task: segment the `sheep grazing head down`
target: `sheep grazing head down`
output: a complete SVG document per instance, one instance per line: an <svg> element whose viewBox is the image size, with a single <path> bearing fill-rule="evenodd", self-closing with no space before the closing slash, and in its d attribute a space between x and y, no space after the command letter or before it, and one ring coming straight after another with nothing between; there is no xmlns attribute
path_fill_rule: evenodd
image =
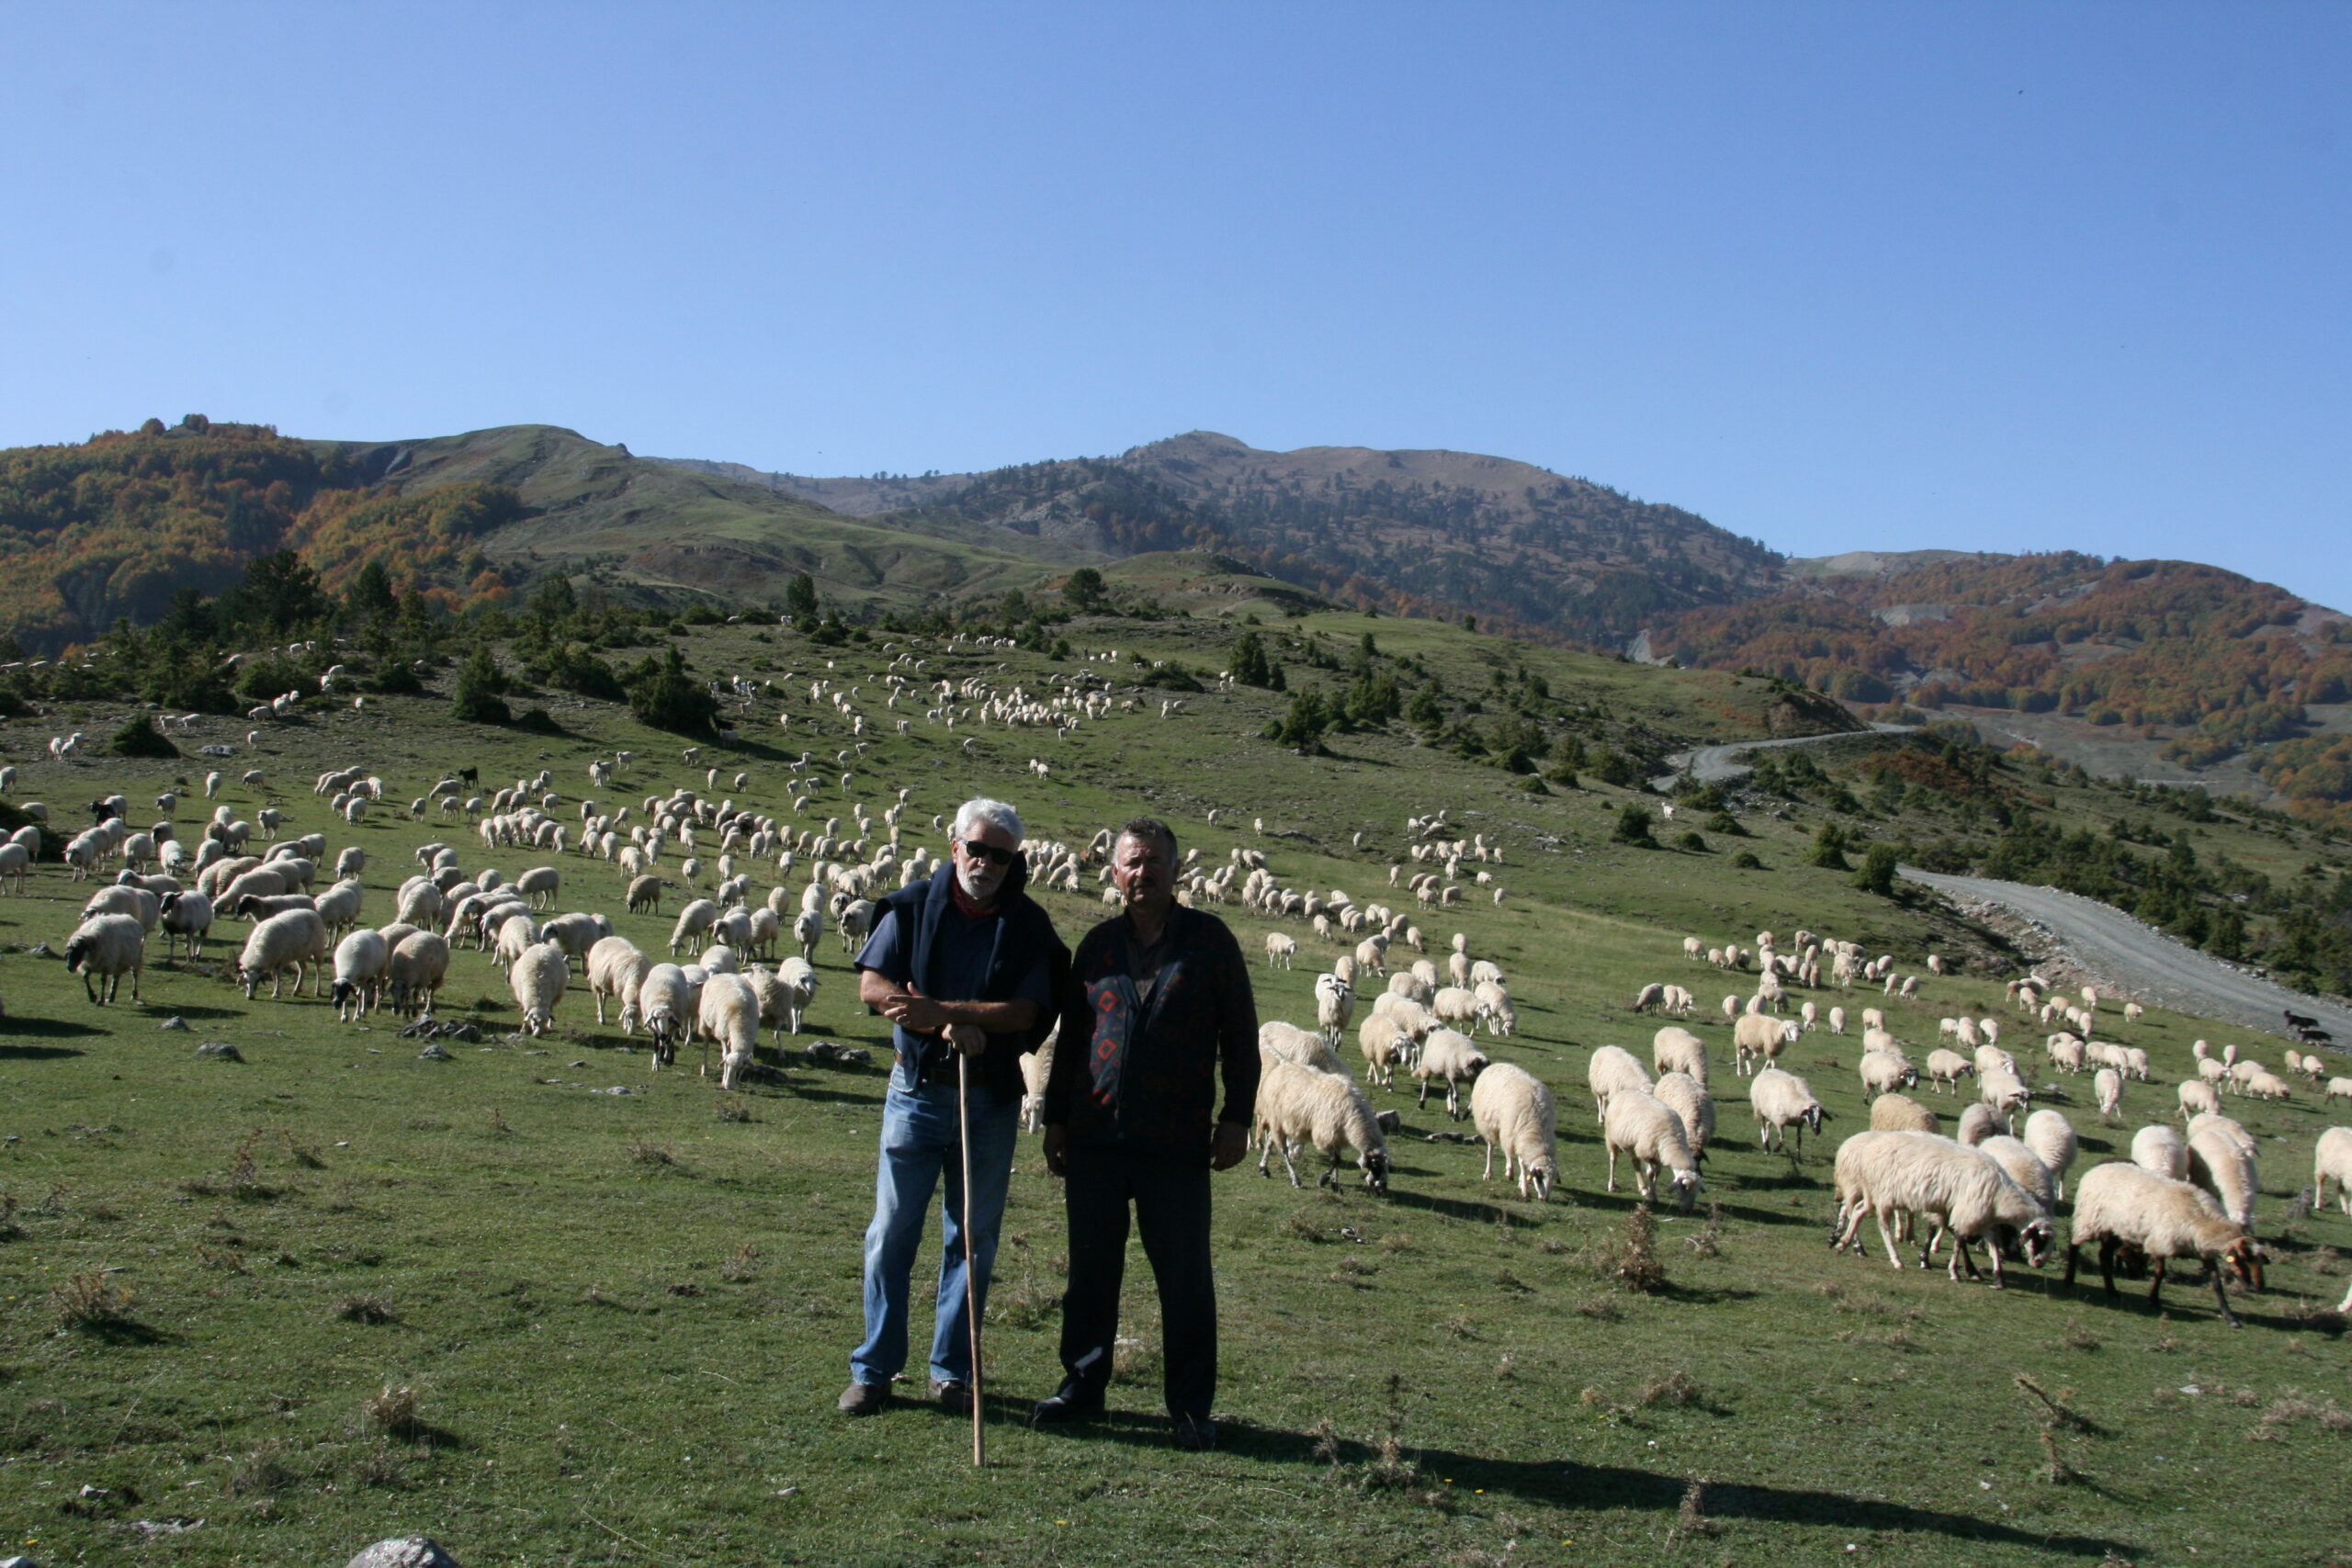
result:
<svg viewBox="0 0 2352 1568"><path fill-rule="evenodd" d="M2055 1249L2055 1230L2049 1220L2038 1218L2030 1222L2017 1233L2017 1245L2020 1255L2029 1266L2038 1269L2043 1267Z"/></svg>
<svg viewBox="0 0 2352 1568"><path fill-rule="evenodd" d="M2258 1292L2265 1289L2264 1251L2253 1236L2247 1235L2233 1241L2221 1255L2220 1264L2246 1289Z"/></svg>
<svg viewBox="0 0 2352 1568"><path fill-rule="evenodd" d="M1687 1213L1692 1210L1696 1197L1704 1188L1696 1169L1670 1171L1668 1185L1679 1211Z"/></svg>
<svg viewBox="0 0 2352 1568"><path fill-rule="evenodd" d="M89 958L94 944L89 937L77 935L67 942L64 951L65 964L68 973L78 974L82 972Z"/></svg>
<svg viewBox="0 0 2352 1568"><path fill-rule="evenodd" d="M1385 1150L1375 1150L1365 1155L1363 1162L1363 1182L1368 1190L1379 1195L1386 1195L1391 1161Z"/></svg>
<svg viewBox="0 0 2352 1568"><path fill-rule="evenodd" d="M1557 1181L1557 1170L1549 1159L1541 1156L1523 1162L1521 1179L1521 1196L1539 1202L1547 1201L1550 1191Z"/></svg>

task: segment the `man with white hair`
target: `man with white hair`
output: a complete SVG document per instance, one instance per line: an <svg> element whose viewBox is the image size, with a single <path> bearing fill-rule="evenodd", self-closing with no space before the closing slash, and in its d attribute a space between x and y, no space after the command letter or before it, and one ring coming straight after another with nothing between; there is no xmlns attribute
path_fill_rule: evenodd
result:
<svg viewBox="0 0 2352 1568"><path fill-rule="evenodd" d="M894 1024L895 1057L880 1134L876 1206L864 1243L865 1337L851 1356L852 1381L837 1403L844 1415L870 1416L887 1405L908 1353L910 1276L933 1190L944 1185L942 1253L930 1367L933 1395L950 1413L969 1414L971 1310L982 1311L1012 1163L1023 1090L1019 1056L1038 1047L1051 1030L1069 955L1045 910L1026 895L1022 822L1012 807L990 798L967 800L954 818L949 862L933 877L882 899L872 935L859 954L860 998ZM962 1124L967 1118L971 1143L970 1252L976 1277L967 1297ZM958 1108L959 1054L970 1062L968 1103Z"/></svg>

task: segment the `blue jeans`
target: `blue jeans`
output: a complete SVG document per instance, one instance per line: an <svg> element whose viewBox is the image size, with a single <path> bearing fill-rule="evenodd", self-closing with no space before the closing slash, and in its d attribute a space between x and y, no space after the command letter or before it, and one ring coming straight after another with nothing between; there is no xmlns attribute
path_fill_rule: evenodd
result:
<svg viewBox="0 0 2352 1568"><path fill-rule="evenodd" d="M904 1066L893 1070L881 1128L875 1214L865 1235L864 1259L865 1339L851 1355L851 1374L858 1382L886 1384L903 1370L907 1359L910 1276L933 1190L944 1176L942 1249L930 1372L935 1382L971 1381L971 1321L967 1301L962 1213L964 1186L956 1089L953 1080L910 1089ZM970 1092L972 1253L978 1270L975 1293L983 1314L1018 1134L1019 1097L1000 1098L977 1082Z"/></svg>

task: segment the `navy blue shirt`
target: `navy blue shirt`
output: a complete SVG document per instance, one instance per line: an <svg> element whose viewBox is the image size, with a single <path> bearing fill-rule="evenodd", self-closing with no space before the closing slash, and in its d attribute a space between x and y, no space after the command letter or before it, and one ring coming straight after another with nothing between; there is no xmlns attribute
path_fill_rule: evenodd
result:
<svg viewBox="0 0 2352 1568"><path fill-rule="evenodd" d="M935 988L925 992L938 1001L975 1000L984 987L1002 919L997 912L969 919L951 903L941 914L932 960ZM902 988L912 981L912 932L906 929L895 908L887 908L854 962L860 970L874 970ZM1055 1006L1047 964L1042 956L1016 983L1011 999L1028 999L1037 1007L1041 1021L1048 1019ZM922 1051L922 1037L912 1034L902 1026L894 1026L894 1046L911 1059Z"/></svg>

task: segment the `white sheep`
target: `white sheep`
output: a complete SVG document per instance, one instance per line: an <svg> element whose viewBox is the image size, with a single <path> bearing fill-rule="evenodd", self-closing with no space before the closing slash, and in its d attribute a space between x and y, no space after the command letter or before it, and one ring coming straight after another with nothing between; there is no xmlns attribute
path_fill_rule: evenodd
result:
<svg viewBox="0 0 2352 1568"><path fill-rule="evenodd" d="M619 1026L625 1035L635 1033L637 988L651 964L646 955L626 938L607 935L595 942L587 951L584 970L600 1027L605 1023L605 1005L608 997L617 1004Z"/></svg>
<svg viewBox="0 0 2352 1568"><path fill-rule="evenodd" d="M1963 1266L1973 1279L1980 1277L1968 1249L1971 1240L1984 1239L1992 1257L1994 1287L2003 1286L2002 1247L2011 1236L2030 1264L2039 1268L2055 1236L2043 1208L1983 1151L1933 1134L1905 1132L1871 1132L1854 1134L1840 1145L1834 1167L1838 1209L1832 1247L1860 1252L1860 1226L1865 1213L1874 1216L1892 1266L1904 1267L1894 1243L1905 1228L1900 1216L1926 1217L1933 1225L1921 1249L1919 1267L1926 1269L1937 1237L1949 1235L1956 1244L1947 1276L1956 1282Z"/></svg>
<svg viewBox="0 0 2352 1568"><path fill-rule="evenodd" d="M1352 1016L1354 1006L1354 991L1346 981L1336 976L1327 974L1317 977L1315 984L1317 1022L1326 1041L1335 1048L1343 1038L1346 1027Z"/></svg>
<svg viewBox="0 0 2352 1568"><path fill-rule="evenodd" d="M192 962L200 957L202 943L213 919L213 902L201 892L189 890L164 896L160 921L167 937L185 943L186 955ZM167 959L171 954L172 944L167 942Z"/></svg>
<svg viewBox="0 0 2352 1568"><path fill-rule="evenodd" d="M2055 1200L2064 1201L2066 1195L2065 1176L2077 1156L2078 1144L2073 1126L2061 1112L2047 1109L2033 1111L2026 1120L2021 1139L2041 1160L2052 1175Z"/></svg>
<svg viewBox="0 0 2352 1568"><path fill-rule="evenodd" d="M674 955L708 930L720 914L719 907L708 898L697 898L688 903L678 914L669 942L669 952Z"/></svg>
<svg viewBox="0 0 2352 1568"><path fill-rule="evenodd" d="M386 971L386 987L395 1011L406 1017L428 1013L447 972L450 952L447 939L431 931L413 931L394 941L390 927L384 933L392 949Z"/></svg>
<svg viewBox="0 0 2352 1568"><path fill-rule="evenodd" d="M1254 1117L1261 1145L1260 1174L1270 1177L1270 1154L1279 1146L1295 1188L1300 1185L1294 1159L1295 1147L1310 1143L1331 1161L1317 1185L1334 1185L1341 1154L1354 1152L1367 1188L1376 1193L1385 1193L1389 1162L1384 1136L1363 1091L1351 1079L1264 1053Z"/></svg>
<svg viewBox="0 0 2352 1568"><path fill-rule="evenodd" d="M527 870L515 879L514 886L534 908L550 908L560 886L560 873L557 867L543 865Z"/></svg>
<svg viewBox="0 0 2352 1568"><path fill-rule="evenodd" d="M143 969L145 929L135 916L109 912L85 918L69 938L63 951L68 972L83 976L87 999L97 1005L110 1005L118 993L121 976L128 972L132 977L132 1001L141 1003L140 987Z"/></svg>
<svg viewBox="0 0 2352 1568"><path fill-rule="evenodd" d="M509 969L510 987L522 1016L522 1031L537 1038L552 1030L555 1010L569 984L569 964L561 947L551 942L533 942L518 954Z"/></svg>
<svg viewBox="0 0 2352 1568"><path fill-rule="evenodd" d="M1865 1099L1913 1087L1917 1081L1917 1069L1899 1056L1883 1051L1866 1051L1860 1059L1858 1069Z"/></svg>
<svg viewBox="0 0 2352 1568"><path fill-rule="evenodd" d="M1522 1199L1544 1201L1559 1179L1555 1100L1550 1089L1527 1070L1509 1062L1490 1065L1476 1080L1471 1100L1471 1120L1487 1145L1484 1179L1492 1180L1495 1152L1503 1152L1505 1179L1516 1178Z"/></svg>
<svg viewBox="0 0 2352 1568"><path fill-rule="evenodd" d="M807 959L787 956L779 964L776 973L778 983L785 992L786 1025L793 1035L799 1034L808 1007L812 1006L819 986L819 977L813 965ZM1031 1056L1025 1055L1023 1059L1025 1066ZM783 1030L779 1029L778 1042L781 1045Z"/></svg>
<svg viewBox="0 0 2352 1568"><path fill-rule="evenodd" d="M1367 1067L1366 1077L1384 1088L1392 1086L1396 1066L1411 1062L1414 1043L1394 1020L1378 1011L1369 1014L1358 1029L1358 1043Z"/></svg>
<svg viewBox="0 0 2352 1568"><path fill-rule="evenodd" d="M1979 1101L1996 1111L2012 1134L2017 1131L2023 1117L2030 1109L2030 1089L2015 1072L1996 1067L1988 1072L1979 1069Z"/></svg>
<svg viewBox="0 0 2352 1568"><path fill-rule="evenodd" d="M2059 1196L2054 1173L2038 1153L2022 1139L1996 1134L1974 1145L1978 1152L1993 1159L2013 1181L2037 1201L2045 1216L2054 1214Z"/></svg>
<svg viewBox="0 0 2352 1568"><path fill-rule="evenodd" d="M752 984L740 974L713 974L705 982L697 1010L699 1032L706 1041L718 1044L721 1052L720 1089L732 1089L753 1063L761 1021L761 1006Z"/></svg>
<svg viewBox="0 0 2352 1568"><path fill-rule="evenodd" d="M1803 1136L1807 1129L1818 1134L1822 1123L1830 1116L1815 1097L1804 1078L1769 1066L1756 1073L1749 1088L1750 1105L1760 1125L1759 1143L1768 1150L1783 1145L1792 1127L1795 1130L1795 1152L1801 1155Z"/></svg>
<svg viewBox="0 0 2352 1568"><path fill-rule="evenodd" d="M1645 1091L1625 1088L1610 1094L1603 1122L1603 1136L1607 1150L1609 1171L1607 1190L1615 1191L1615 1163L1621 1150L1630 1156L1636 1191L1644 1201L1655 1201L1657 1175L1663 1171L1679 1207L1687 1213L1702 1187L1683 1123L1675 1111Z"/></svg>
<svg viewBox="0 0 2352 1568"><path fill-rule="evenodd" d="M674 964L656 963L648 970L638 989L639 1020L653 1040L651 1072L675 1062L677 1050L696 1021L695 998L683 969Z"/></svg>
<svg viewBox="0 0 2352 1568"><path fill-rule="evenodd" d="M1682 1027L1670 1025L1660 1028L1653 1037L1653 1066L1657 1074L1683 1073L1703 1086L1709 1081L1708 1058L1705 1044L1698 1036Z"/></svg>
<svg viewBox="0 0 2352 1568"><path fill-rule="evenodd" d="M2178 1112L2185 1124L2193 1117L2201 1114L2219 1114L2221 1110L2220 1097L2211 1083L2200 1080L2184 1080L2176 1087Z"/></svg>
<svg viewBox="0 0 2352 1568"><path fill-rule="evenodd" d="M2242 1229L2251 1231L2258 1186L2257 1164L2252 1144L2241 1133L2235 1137L2219 1125L2193 1126L2188 1137L2190 1182L2212 1194L2226 1215Z"/></svg>
<svg viewBox="0 0 2352 1568"><path fill-rule="evenodd" d="M2186 1181L2175 1180L2119 1160L2096 1167L2085 1175L2075 1191L2065 1283L2075 1284L2081 1246L2096 1240L2099 1245L2099 1264L2107 1296L2115 1296L2114 1265L2125 1247L2154 1261L2149 1302L2158 1307L2168 1258L2198 1258L2208 1266L2223 1320L2233 1327L2240 1324L2229 1304L2222 1278L2230 1272L2253 1290L2263 1288L2263 1260L2259 1245L2204 1191Z"/></svg>
<svg viewBox="0 0 2352 1568"><path fill-rule="evenodd" d="M1951 1089L1956 1091L1958 1080L1964 1076L1975 1076L1976 1068L1973 1062L1951 1050L1939 1048L1929 1054L1927 1059L1927 1074L1932 1089Z"/></svg>
<svg viewBox="0 0 2352 1568"><path fill-rule="evenodd" d="M1648 1093L1653 1085L1650 1075L1632 1054L1617 1046L1606 1045L1595 1048L1589 1056L1587 1075L1589 1088L1595 1102L1596 1122L1605 1122L1607 1104L1612 1095L1623 1090Z"/></svg>
<svg viewBox="0 0 2352 1568"><path fill-rule="evenodd" d="M333 980L330 994L340 1021L359 1021L378 1000L390 951L379 931L359 930L344 936L333 953Z"/></svg>
<svg viewBox="0 0 2352 1568"><path fill-rule="evenodd" d="M337 882L316 898L314 908L327 927L331 937L337 937L356 925L364 905L364 888L358 879L351 878Z"/></svg>
<svg viewBox="0 0 2352 1568"><path fill-rule="evenodd" d="M1879 1096L1871 1102L1871 1131L1910 1131L1934 1134L1941 1132L1939 1119L1927 1107L1899 1092L1890 1092Z"/></svg>
<svg viewBox="0 0 2352 1568"><path fill-rule="evenodd" d="M1411 1070L1419 1086L1417 1107L1425 1107L1431 1081L1443 1081L1446 1090L1446 1108L1450 1120L1461 1120L1460 1084L1474 1079L1488 1064L1488 1059L1469 1037L1451 1029L1434 1028L1426 1035Z"/></svg>
<svg viewBox="0 0 2352 1568"><path fill-rule="evenodd" d="M1736 1072L1744 1075L1755 1073L1758 1062L1770 1063L1776 1060L1782 1050L1801 1038L1801 1025L1758 1012L1743 1014L1733 1021Z"/></svg>
<svg viewBox="0 0 2352 1568"><path fill-rule="evenodd" d="M2174 1180L2187 1180L2188 1168L2188 1146L2180 1133L2167 1125L2153 1124L2142 1128L2135 1134L2131 1145L2131 1161L2143 1168Z"/></svg>
<svg viewBox="0 0 2352 1568"><path fill-rule="evenodd" d="M2345 1213L2352 1217L2352 1127L2334 1126L2323 1131L2315 1145L2313 1176L2313 1207L2324 1209L2327 1201L2326 1193L2328 1181L2332 1179L2336 1184L2338 1201Z"/></svg>
<svg viewBox="0 0 2352 1568"><path fill-rule="evenodd" d="M1265 937L1265 953L1270 969L1278 965L1285 969L1292 968L1297 946L1295 940L1285 933L1271 931Z"/></svg>
<svg viewBox="0 0 2352 1568"><path fill-rule="evenodd" d="M1695 1161L1702 1167L1716 1129L1716 1109L1707 1086L1693 1076L1679 1070L1660 1074L1652 1095L1680 1117Z"/></svg>
<svg viewBox="0 0 2352 1568"><path fill-rule="evenodd" d="M2123 1089L2123 1076L2113 1067L2103 1066L2098 1069L2094 1077L2095 1097L2103 1120L2111 1123L2120 1113Z"/></svg>
<svg viewBox="0 0 2352 1568"><path fill-rule="evenodd" d="M1326 1036L1278 1020L1261 1021L1258 1038L1261 1050L1286 1060L1344 1076L1351 1076Z"/></svg>

